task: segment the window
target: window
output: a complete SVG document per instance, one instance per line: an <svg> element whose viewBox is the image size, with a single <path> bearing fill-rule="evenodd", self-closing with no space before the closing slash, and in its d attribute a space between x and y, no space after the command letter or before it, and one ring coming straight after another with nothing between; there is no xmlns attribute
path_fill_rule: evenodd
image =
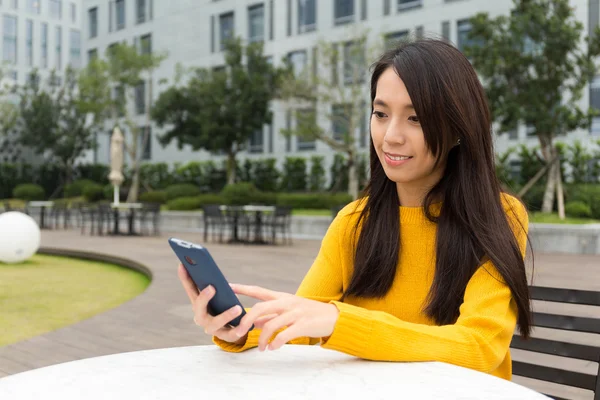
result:
<svg viewBox="0 0 600 400"><path fill-rule="evenodd" d="M536 134L536 130L535 126L531 125L532 124L527 124L525 129L526 133L526 136L529 138L538 136Z"/></svg>
<svg viewBox="0 0 600 400"><path fill-rule="evenodd" d="M508 131L508 135L509 139L514 140L518 139L518 130L519 129L515 128Z"/></svg>
<svg viewBox="0 0 600 400"><path fill-rule="evenodd" d="M57 70L61 70L62 68L62 29L60 26L55 28L55 41L56 45L55 50L55 58L56 56L55 65Z"/></svg>
<svg viewBox="0 0 600 400"><path fill-rule="evenodd" d="M249 145L248 149L250 153L262 153L263 151L263 145L264 141L263 134L263 129L256 129L251 136L249 140Z"/></svg>
<svg viewBox="0 0 600 400"><path fill-rule="evenodd" d="M442 24L442 37L447 40L451 39L450 38L450 22L448 21L443 21Z"/></svg>
<svg viewBox="0 0 600 400"><path fill-rule="evenodd" d="M152 38L151 34L148 34L141 37L140 38L140 46L139 50L140 54L151 54L152 52Z"/></svg>
<svg viewBox="0 0 600 400"><path fill-rule="evenodd" d="M290 52L287 57L288 61L292 66L293 70L295 76L298 77L304 73L307 63L307 54L305 50L300 50L298 51Z"/></svg>
<svg viewBox="0 0 600 400"><path fill-rule="evenodd" d="M139 131L138 135L139 139L138 147L141 151L140 158L143 161L147 161L151 159L152 138L151 131L151 127L147 126L141 126L143 127L138 127Z"/></svg>
<svg viewBox="0 0 600 400"><path fill-rule="evenodd" d="M26 62L28 66L32 66L33 64L33 21L28 19L27 21L26 19Z"/></svg>
<svg viewBox="0 0 600 400"><path fill-rule="evenodd" d="M590 83L589 90L589 107L595 109L600 110L600 76L595 76ZM600 135L600 116L594 116L592 120L590 128L590 133L593 135Z"/></svg>
<svg viewBox="0 0 600 400"><path fill-rule="evenodd" d="M234 34L234 16L233 12L229 12L231 13L224 14L220 16L220 49L224 51L226 40L233 38Z"/></svg>
<svg viewBox="0 0 600 400"><path fill-rule="evenodd" d="M367 1L365 0L361 0L361 20L366 20L367 18Z"/></svg>
<svg viewBox="0 0 600 400"><path fill-rule="evenodd" d="M391 10L391 6L390 1L392 0L384 0L383 9L383 15L385 16L390 15Z"/></svg>
<svg viewBox="0 0 600 400"><path fill-rule="evenodd" d="M145 83L144 81L140 81L135 87L134 91L135 95L135 106L136 112L139 116L145 113Z"/></svg>
<svg viewBox="0 0 600 400"><path fill-rule="evenodd" d="M12 4L11 4L13 9L18 9L18 0L12 0ZM16 81L16 78L15 79Z"/></svg>
<svg viewBox="0 0 600 400"><path fill-rule="evenodd" d="M248 8L249 39L250 42L260 42L264 40L264 8L262 4Z"/></svg>
<svg viewBox="0 0 600 400"><path fill-rule="evenodd" d="M89 30L89 38L93 38L97 37L98 33L98 20L97 7L95 7L88 10Z"/></svg>
<svg viewBox="0 0 600 400"><path fill-rule="evenodd" d="M3 19L3 30L4 34L3 47L3 61L14 64L16 64L17 60L17 17L5 15Z"/></svg>
<svg viewBox="0 0 600 400"><path fill-rule="evenodd" d="M316 0L298 0L298 33L304 33L316 30Z"/></svg>
<svg viewBox="0 0 600 400"><path fill-rule="evenodd" d="M354 0L335 0L334 7L334 20L335 24L341 24L350 22L354 21Z"/></svg>
<svg viewBox="0 0 600 400"><path fill-rule="evenodd" d="M88 58L88 62L90 62L95 59L97 58L98 54L97 49L91 49L87 51Z"/></svg>
<svg viewBox="0 0 600 400"><path fill-rule="evenodd" d="M460 51L464 51L465 47L477 45L480 41L471 39L468 36L472 28L471 23L467 20L462 20L457 22L457 46Z"/></svg>
<svg viewBox="0 0 600 400"><path fill-rule="evenodd" d="M119 85L113 88L112 98L113 100L116 104L117 110L117 115L122 118L125 114L124 110L126 102L126 96L125 92L124 87Z"/></svg>
<svg viewBox="0 0 600 400"><path fill-rule="evenodd" d="M80 31L76 30L70 30L70 63L73 68L81 68L81 35Z"/></svg>
<svg viewBox="0 0 600 400"><path fill-rule="evenodd" d="M333 139L341 142L345 142L349 133L349 122L347 117L350 113L349 112L350 106L342 104L332 105L332 123Z"/></svg>
<svg viewBox="0 0 600 400"><path fill-rule="evenodd" d="M422 0L398 0L398 2L397 7L399 12L402 11L413 8L421 7L422 5Z"/></svg>
<svg viewBox="0 0 600 400"><path fill-rule="evenodd" d="M116 8L116 30L120 30L125 28L125 1L123 0L116 0L115 4Z"/></svg>
<svg viewBox="0 0 600 400"><path fill-rule="evenodd" d="M73 23L76 23L77 19L77 7L75 3L70 3L71 15L71 19Z"/></svg>
<svg viewBox="0 0 600 400"><path fill-rule="evenodd" d="M316 113L315 109L301 109L296 111L296 130L300 132L306 132L315 129L316 123ZM297 137L297 150L301 151L310 150L314 150L316 147L316 143L314 139L308 139L299 134Z"/></svg>
<svg viewBox="0 0 600 400"><path fill-rule="evenodd" d="M61 19L62 17L62 0L49 0L49 4L50 14L52 18Z"/></svg>
<svg viewBox="0 0 600 400"><path fill-rule="evenodd" d="M150 20L149 10L149 6L148 2L152 0L136 0L136 20L138 24L143 23L149 20Z"/></svg>
<svg viewBox="0 0 600 400"><path fill-rule="evenodd" d="M27 0L27 11L34 14L40 14L40 0Z"/></svg>
<svg viewBox="0 0 600 400"><path fill-rule="evenodd" d="M42 23L41 26L41 64L42 68L47 68L48 66L48 24L46 23Z"/></svg>
<svg viewBox="0 0 600 400"><path fill-rule="evenodd" d="M344 44L344 83L349 84L363 82L366 68L365 50L363 45L353 42L348 42Z"/></svg>
<svg viewBox="0 0 600 400"><path fill-rule="evenodd" d="M385 35L385 46L386 50L396 47L399 43L397 43L408 38L409 32L407 31L398 31L400 32L396 32L390 33Z"/></svg>

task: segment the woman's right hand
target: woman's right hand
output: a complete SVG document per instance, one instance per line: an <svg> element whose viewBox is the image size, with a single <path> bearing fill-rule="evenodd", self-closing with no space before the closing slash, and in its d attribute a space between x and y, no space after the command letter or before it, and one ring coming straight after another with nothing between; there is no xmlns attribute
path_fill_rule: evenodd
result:
<svg viewBox="0 0 600 400"><path fill-rule="evenodd" d="M178 276L191 302L194 313L194 322L199 326L203 328L205 333L216 337L224 341L232 343L241 344L245 343L247 335L240 337L235 334L233 329L227 326L228 322L237 317L242 313L241 307L237 305L222 313L214 317L208 313L208 303L215 293L215 289L211 286L206 287L205 289L199 292L197 287L182 264L180 263L178 267Z"/></svg>

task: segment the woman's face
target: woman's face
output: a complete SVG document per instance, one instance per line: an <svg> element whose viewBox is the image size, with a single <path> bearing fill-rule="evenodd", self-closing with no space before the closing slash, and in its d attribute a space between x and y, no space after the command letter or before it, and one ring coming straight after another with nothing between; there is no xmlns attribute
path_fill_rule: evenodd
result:
<svg viewBox="0 0 600 400"><path fill-rule="evenodd" d="M412 105L411 99L403 82L391 67L382 73L377 83L376 94L373 104L373 113L370 120L372 141L378 157L388 178L406 189L412 188L429 189L437 183L443 174L443 165L434 168L436 159L427 146L419 120Z"/></svg>

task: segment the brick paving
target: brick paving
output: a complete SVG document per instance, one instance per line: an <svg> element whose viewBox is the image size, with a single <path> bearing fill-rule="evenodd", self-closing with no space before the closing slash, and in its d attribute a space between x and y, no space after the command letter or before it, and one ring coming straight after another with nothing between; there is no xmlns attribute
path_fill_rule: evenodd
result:
<svg viewBox="0 0 600 400"><path fill-rule="evenodd" d="M176 274L177 261L167 242L168 237L172 236L200 243L204 240L199 233L166 233L158 237L115 237L81 236L78 230L61 231L42 231L42 246L110 254L134 260L148 267L153 272L153 280L145 292L118 307L75 324L26 340L0 348L0 377L50 365L85 358L131 351L171 347L211 344L210 338L193 324L191 307ZM292 246L251 246L211 243L206 245L230 282L261 285L276 290L294 292L319 250L320 241L295 239ZM600 256L553 254L536 254L534 283L538 285L600 290ZM247 298L241 298L245 306L251 306L253 301Z"/></svg>

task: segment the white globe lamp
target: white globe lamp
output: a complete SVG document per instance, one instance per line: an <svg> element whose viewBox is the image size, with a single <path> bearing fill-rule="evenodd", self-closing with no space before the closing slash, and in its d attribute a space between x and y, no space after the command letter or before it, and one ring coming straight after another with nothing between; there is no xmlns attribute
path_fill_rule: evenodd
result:
<svg viewBox="0 0 600 400"><path fill-rule="evenodd" d="M41 239L41 233L39 227L34 219L28 215L17 211L11 211L0 214L0 262L7 263L19 263L26 260L36 253L39 248Z"/></svg>

